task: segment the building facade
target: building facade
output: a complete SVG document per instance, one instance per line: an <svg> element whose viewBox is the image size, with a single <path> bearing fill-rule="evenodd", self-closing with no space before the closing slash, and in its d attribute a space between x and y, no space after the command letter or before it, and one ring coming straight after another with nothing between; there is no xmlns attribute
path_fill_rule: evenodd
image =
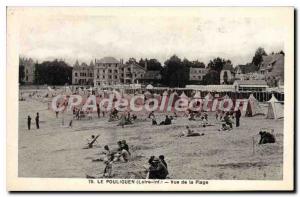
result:
<svg viewBox="0 0 300 197"><path fill-rule="evenodd" d="M236 80L233 85L235 91L267 91L265 90L269 87L268 86L265 80Z"/></svg>
<svg viewBox="0 0 300 197"><path fill-rule="evenodd" d="M232 65L228 63L226 63L220 73L220 84L227 84L231 83L234 79L235 77L235 73Z"/></svg>
<svg viewBox="0 0 300 197"><path fill-rule="evenodd" d="M284 83L284 54L282 53L277 53L266 56L263 56L263 60L261 64L260 63L259 73L265 76L265 79L268 85L272 87L274 87L285 84Z"/></svg>
<svg viewBox="0 0 300 197"><path fill-rule="evenodd" d="M35 64L33 60L34 59L28 58L19 58L19 66L23 66L24 68L24 77L23 82L26 84L33 84L35 79Z"/></svg>
<svg viewBox="0 0 300 197"><path fill-rule="evenodd" d="M135 63L131 63L129 64L122 64L120 67L120 80L122 84L131 84L140 83L144 77L144 76L146 72L146 68L143 67Z"/></svg>
<svg viewBox="0 0 300 197"><path fill-rule="evenodd" d="M73 67L72 76L72 84L77 85L93 85L94 81L94 65L92 61L89 66L85 63L81 63L80 65L78 61L76 61Z"/></svg>
<svg viewBox="0 0 300 197"><path fill-rule="evenodd" d="M94 76L94 86L98 86L115 85L121 84L121 78L120 65L122 64L122 60L118 61L116 58L112 57L106 57L99 59L95 59Z"/></svg>
<svg viewBox="0 0 300 197"><path fill-rule="evenodd" d="M208 73L208 69L206 68L190 67L189 76L189 80L192 81L202 81L204 76Z"/></svg>

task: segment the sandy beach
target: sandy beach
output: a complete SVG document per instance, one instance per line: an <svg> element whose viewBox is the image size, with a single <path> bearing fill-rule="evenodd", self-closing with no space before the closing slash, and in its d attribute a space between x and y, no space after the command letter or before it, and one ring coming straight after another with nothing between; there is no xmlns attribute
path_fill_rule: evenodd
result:
<svg viewBox="0 0 300 197"><path fill-rule="evenodd" d="M30 99L19 102L19 120L18 173L20 177L61 178L84 178L88 175L99 177L103 174L104 162L92 162L92 159L97 159L104 146L107 145L112 148L117 148L117 141L125 139L129 145L132 157L128 163L118 162L113 164L113 178L142 178L144 171L143 165L147 164L149 157L154 156L165 155L165 159L168 164L169 173L168 177L172 179L245 180L281 180L283 168L283 119L279 120L265 119L265 116L241 117L241 126L230 131L218 131L221 125L215 118L215 112L209 112L209 123L215 125L203 128L200 121L188 121L186 117L179 117L175 120L175 124L163 126L152 126L151 121L146 115L138 114L138 120L124 128L117 126L118 122L108 122L108 117L100 118L94 112L92 120L73 120L73 128L66 128L73 115L69 112L56 118L55 113L47 109L47 103ZM260 128L274 129L276 143L270 144L258 145L259 139L258 133ZM178 137L179 133L184 130L187 124L194 130L205 135L197 137ZM86 144L86 139L93 135L100 135L97 146L91 149L83 149ZM35 129L34 119L36 112L40 112L40 130ZM32 116L32 130L27 130L27 115ZM163 120L163 113L158 118L159 122ZM253 138L255 143L253 151Z"/></svg>

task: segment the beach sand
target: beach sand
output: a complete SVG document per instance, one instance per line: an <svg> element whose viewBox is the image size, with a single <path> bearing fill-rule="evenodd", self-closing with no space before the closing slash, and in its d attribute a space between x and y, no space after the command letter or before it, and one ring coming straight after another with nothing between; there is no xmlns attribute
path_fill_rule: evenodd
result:
<svg viewBox="0 0 300 197"><path fill-rule="evenodd" d="M151 126L151 120L144 115L138 115L138 119L133 125L129 125L124 128L117 126L118 122L109 122L107 117L98 119L95 112L92 120L73 120L73 128L66 127L72 118L71 112L61 113L57 119L55 113L47 109L47 103L29 99L19 102L19 115L18 176L23 177L60 178L86 178L86 175L101 177L103 172L104 166L103 162L92 162L92 159L97 159L104 146L107 145L112 148L117 148L117 141L125 139L129 145L132 156L131 160L127 163L118 162L113 164L113 178L141 178L145 175L143 165L147 164L149 157L154 156L165 155L165 159L168 164L169 178L174 179L234 180L281 180L283 175L283 120L267 120L264 116L246 117L241 117L241 124L239 128L234 127L232 131L218 131L222 123L215 120L215 112L209 112L209 120L214 126L203 128L200 121L188 121L186 117L178 117L174 125L160 126ZM277 143L271 144L258 145L259 137L258 133L260 128L273 128ZM194 137L178 137L179 133L185 130L186 125L190 126L193 130L204 134L204 136ZM86 139L96 134L100 135L97 146L91 149L83 149L86 145ZM36 130L34 120L36 112L40 112L40 129ZM27 130L27 115L32 117L32 130ZM162 115L158 118L158 122L164 120ZM64 119L65 126L62 126L62 119ZM255 143L253 152L253 136Z"/></svg>

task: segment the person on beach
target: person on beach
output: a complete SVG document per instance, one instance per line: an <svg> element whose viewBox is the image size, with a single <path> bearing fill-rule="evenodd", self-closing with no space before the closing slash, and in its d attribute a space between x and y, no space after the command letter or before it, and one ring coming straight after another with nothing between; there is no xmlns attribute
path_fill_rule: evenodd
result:
<svg viewBox="0 0 300 197"><path fill-rule="evenodd" d="M232 127L232 122L228 112L227 112L224 117L224 120L227 126L228 125L230 128L231 130L233 126Z"/></svg>
<svg viewBox="0 0 300 197"><path fill-rule="evenodd" d="M235 113L236 125L236 127L239 127L240 126L240 122L241 112L239 108Z"/></svg>
<svg viewBox="0 0 300 197"><path fill-rule="evenodd" d="M103 173L103 177L111 178L112 176L112 167L113 161L109 160L104 162L105 164L104 172Z"/></svg>
<svg viewBox="0 0 300 197"><path fill-rule="evenodd" d="M188 137L200 136L204 135L204 133L200 134L200 133L195 132L188 127L190 126L186 126L187 131L184 131L178 136L181 137L183 136Z"/></svg>
<svg viewBox="0 0 300 197"><path fill-rule="evenodd" d="M100 107L98 103L97 105L97 113L99 119L100 117Z"/></svg>
<svg viewBox="0 0 300 197"><path fill-rule="evenodd" d="M165 167L168 168L167 165L167 163L166 163L164 155L160 155L159 158L162 163L162 165L163 163Z"/></svg>
<svg viewBox="0 0 300 197"><path fill-rule="evenodd" d="M31 118L28 114L27 121L28 130L30 130L31 126Z"/></svg>
<svg viewBox="0 0 300 197"><path fill-rule="evenodd" d="M155 157L151 163L149 169L148 168L149 173L148 178L151 179L166 179L167 175L169 174L167 169L165 165L160 161L161 160Z"/></svg>
<svg viewBox="0 0 300 197"><path fill-rule="evenodd" d="M94 141L93 145L94 144L98 144L97 138L95 141L95 135L91 135L91 137L87 139L87 144L89 144L93 142Z"/></svg>
<svg viewBox="0 0 300 197"><path fill-rule="evenodd" d="M39 113L37 112L35 120L36 124L36 128L39 129Z"/></svg>
<svg viewBox="0 0 300 197"><path fill-rule="evenodd" d="M59 104L57 104L55 112L56 116L57 119L58 117L59 111L58 107L59 109Z"/></svg>

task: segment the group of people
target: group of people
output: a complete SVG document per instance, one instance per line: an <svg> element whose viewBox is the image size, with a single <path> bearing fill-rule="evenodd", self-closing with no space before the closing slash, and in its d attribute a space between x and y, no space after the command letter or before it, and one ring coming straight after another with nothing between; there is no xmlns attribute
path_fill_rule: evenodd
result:
<svg viewBox="0 0 300 197"><path fill-rule="evenodd" d="M100 158L92 160L93 161L103 161L105 165L105 167L103 173L103 177L112 177L112 171L113 163L116 162L120 161L127 162L130 160L131 153L129 149L129 147L125 139L120 141L118 141L117 144L118 148L114 150L111 150L107 144L106 146L105 144L104 149L100 154Z"/></svg>
<svg viewBox="0 0 300 197"><path fill-rule="evenodd" d="M166 161L164 155L160 155L158 158L152 155L148 161L149 167L146 167L147 173L146 179L166 179L168 174L169 174L168 170L168 166Z"/></svg>
<svg viewBox="0 0 300 197"><path fill-rule="evenodd" d="M234 112L232 111L226 112L216 113L216 118L218 121L218 118L223 122L221 128L220 127L219 131L224 131L233 129L233 125L234 121L233 121L235 118L236 127L239 127L240 125L241 112L239 108L238 110Z"/></svg>
<svg viewBox="0 0 300 197"><path fill-rule="evenodd" d="M35 119L36 129L39 129L40 128L39 124L40 122L39 118L39 114L37 111ZM29 130L31 130L31 121L32 117L31 119L30 115L28 115L27 120L28 131Z"/></svg>

